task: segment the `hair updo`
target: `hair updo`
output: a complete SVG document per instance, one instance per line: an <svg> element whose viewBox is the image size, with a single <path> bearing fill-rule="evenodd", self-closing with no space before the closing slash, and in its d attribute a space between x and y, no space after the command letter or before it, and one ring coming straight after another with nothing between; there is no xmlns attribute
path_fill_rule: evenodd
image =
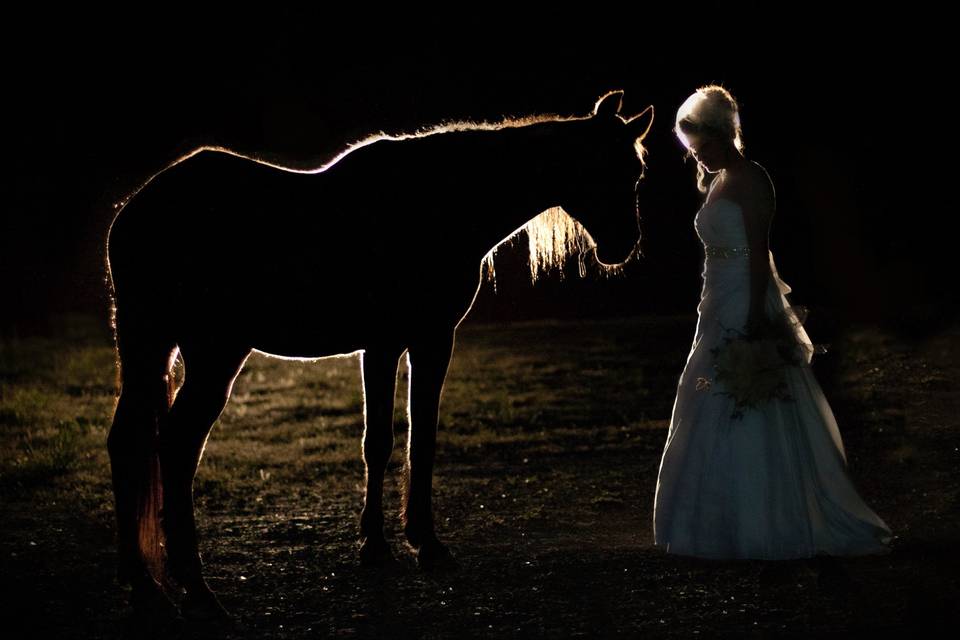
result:
<svg viewBox="0 0 960 640"><path fill-rule="evenodd" d="M677 111L674 132L687 150L687 157L691 157L690 149L691 139L706 137L715 137L725 141L731 141L741 153L744 147L737 101L727 89L719 85L708 85L699 88L685 100ZM701 192L706 192L709 181L703 167L698 162L698 187Z"/></svg>

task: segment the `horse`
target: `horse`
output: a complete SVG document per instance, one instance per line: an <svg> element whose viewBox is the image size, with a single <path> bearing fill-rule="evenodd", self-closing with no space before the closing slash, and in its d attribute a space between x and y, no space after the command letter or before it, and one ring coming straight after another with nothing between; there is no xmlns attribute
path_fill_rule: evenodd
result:
<svg viewBox="0 0 960 640"><path fill-rule="evenodd" d="M615 268L637 254L640 236L637 188L644 169L644 140L654 119L652 105L629 119L620 114L623 90L601 95L588 116L539 116L492 123L453 122L407 135L374 135L352 146L318 169L303 172L218 148L202 148L160 171L119 206L108 233L106 265L119 374L119 395L107 442L115 501L120 582L130 584L132 608L180 615L164 588L180 584L183 616L214 617L227 615L204 579L194 515L193 482L210 430L228 401L234 381L252 350L280 357L310 359L360 352L363 390L365 493L359 524L361 563L380 566L393 558L383 531L383 479L393 447L393 411L398 360L406 353L409 368L408 435L402 531L420 566L426 570L455 562L434 531L432 479L440 399L458 328L477 296L492 249L525 227L541 246L540 257L554 255L558 244L588 252L602 268ZM576 223L574 234L550 216L537 237L534 221L559 208ZM184 381L178 390L171 371L178 356L184 365Z"/></svg>

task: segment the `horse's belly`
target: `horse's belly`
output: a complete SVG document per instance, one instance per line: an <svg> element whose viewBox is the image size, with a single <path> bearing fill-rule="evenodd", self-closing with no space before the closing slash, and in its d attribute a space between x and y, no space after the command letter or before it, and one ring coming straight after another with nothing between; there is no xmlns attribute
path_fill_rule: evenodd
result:
<svg viewBox="0 0 960 640"><path fill-rule="evenodd" d="M258 351L284 357L316 358L334 355L351 353L365 348L364 331L359 327L347 327L341 322L332 319L312 318L286 318L270 323L258 323L251 327L251 346Z"/></svg>
<svg viewBox="0 0 960 640"><path fill-rule="evenodd" d="M422 338L423 331L440 332L456 325L467 310L476 291L478 274L474 271L450 269L431 272L393 269L375 273L366 264L364 270L345 268L296 268L278 261L254 261L222 260L229 268L184 282L185 287L179 307L185 315L183 327L192 332L202 325L202 334L216 340L230 340L240 345L278 356L313 358L349 353L377 346L393 349L406 347L413 338Z"/></svg>
<svg viewBox="0 0 960 640"><path fill-rule="evenodd" d="M356 345L352 347L343 345L339 347L317 343L313 344L286 342L272 342L268 340L263 344L258 344L253 347L256 351L272 356L283 358L314 359L351 354L363 350L362 346Z"/></svg>
<svg viewBox="0 0 960 640"><path fill-rule="evenodd" d="M320 306L309 305L304 308L294 304L274 304L252 312L248 322L252 347L260 351L284 357L321 357L349 353L365 348L369 331L367 327L369 320L353 306L331 301L327 304Z"/></svg>

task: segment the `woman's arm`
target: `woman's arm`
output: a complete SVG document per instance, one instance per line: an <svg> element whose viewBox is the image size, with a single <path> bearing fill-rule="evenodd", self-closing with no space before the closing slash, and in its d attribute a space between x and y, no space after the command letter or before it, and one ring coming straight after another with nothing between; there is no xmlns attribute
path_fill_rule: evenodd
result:
<svg viewBox="0 0 960 640"><path fill-rule="evenodd" d="M746 328L748 335L754 335L764 326L766 293L769 282L769 230L775 210L775 192L772 182L764 169L753 163L750 168L740 180L738 186L750 255L750 301Z"/></svg>

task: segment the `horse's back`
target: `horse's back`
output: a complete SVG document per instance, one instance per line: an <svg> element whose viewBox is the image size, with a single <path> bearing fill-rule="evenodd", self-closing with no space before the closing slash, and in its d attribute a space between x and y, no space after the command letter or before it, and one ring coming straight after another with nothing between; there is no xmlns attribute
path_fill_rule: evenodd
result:
<svg viewBox="0 0 960 640"><path fill-rule="evenodd" d="M471 257L458 248L462 232L452 228L461 217L455 207L455 186L440 179L422 163L403 163L403 151L419 144L377 144L351 152L322 172L304 175L225 153L203 151L158 174L120 211L111 230L109 254L121 312L124 304L134 298L194 335L222 336L226 330L243 335L251 347L282 355L323 355L363 348L369 335L408 333L418 317L440 324L456 323L469 307L479 279L479 256Z"/></svg>

